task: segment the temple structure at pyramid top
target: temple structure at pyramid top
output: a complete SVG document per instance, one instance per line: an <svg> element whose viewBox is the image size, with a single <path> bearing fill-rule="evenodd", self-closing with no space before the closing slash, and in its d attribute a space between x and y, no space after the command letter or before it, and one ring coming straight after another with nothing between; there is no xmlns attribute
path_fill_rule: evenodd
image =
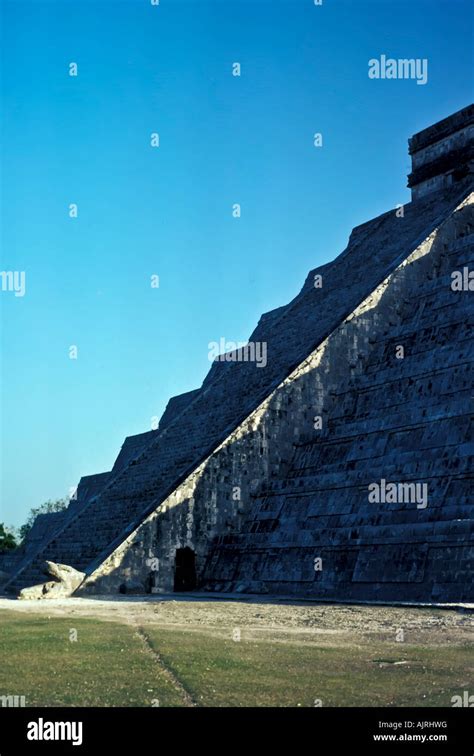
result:
<svg viewBox="0 0 474 756"><path fill-rule="evenodd" d="M408 178L408 185L411 189L413 200L421 199L430 193L448 188L463 180L474 173L474 105L469 105L448 117L428 127L417 133L409 139L409 150L412 161L412 171Z"/></svg>

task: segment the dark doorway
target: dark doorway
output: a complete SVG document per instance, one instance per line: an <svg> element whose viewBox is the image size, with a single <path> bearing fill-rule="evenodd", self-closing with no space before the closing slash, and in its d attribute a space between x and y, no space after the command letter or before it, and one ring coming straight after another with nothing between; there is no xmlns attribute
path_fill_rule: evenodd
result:
<svg viewBox="0 0 474 756"><path fill-rule="evenodd" d="M196 586L195 552L188 547L177 549L175 560L174 587L174 592L185 592L194 590Z"/></svg>

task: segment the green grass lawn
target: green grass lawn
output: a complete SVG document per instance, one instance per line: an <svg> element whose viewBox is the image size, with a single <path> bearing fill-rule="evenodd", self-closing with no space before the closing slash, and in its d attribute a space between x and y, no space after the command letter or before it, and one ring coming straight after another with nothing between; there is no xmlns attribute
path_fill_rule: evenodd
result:
<svg viewBox="0 0 474 756"><path fill-rule="evenodd" d="M154 698L159 700L161 706L181 706L181 697L164 675L132 628L122 624L82 618L70 619L37 617L1 612L0 617L0 695L26 695L26 706L152 706ZM76 629L78 640L70 642L70 628Z"/></svg>
<svg viewBox="0 0 474 756"><path fill-rule="evenodd" d="M228 637L203 631L172 629L151 622L143 626L150 645L146 645L131 625L86 618L50 618L7 611L0 614L0 695L24 695L28 706L153 706L185 706L184 688L198 706L314 706L317 698L326 706L451 706L451 696L467 689L472 678L472 656L467 645L427 646L357 639L357 646L337 645L337 640L318 645L317 636L293 638L270 630L259 639L232 641L230 628ZM77 641L70 641L71 628L77 631Z"/></svg>
<svg viewBox="0 0 474 756"><path fill-rule="evenodd" d="M148 636L166 664L175 674L200 706L314 706L317 698L326 706L451 706L451 696L466 688L472 677L472 653L464 646L425 648L396 643L380 643L354 647L320 647L307 643L300 644L225 640L187 632L173 632L147 629ZM470 662L471 675L467 670ZM393 664L400 661L408 663Z"/></svg>

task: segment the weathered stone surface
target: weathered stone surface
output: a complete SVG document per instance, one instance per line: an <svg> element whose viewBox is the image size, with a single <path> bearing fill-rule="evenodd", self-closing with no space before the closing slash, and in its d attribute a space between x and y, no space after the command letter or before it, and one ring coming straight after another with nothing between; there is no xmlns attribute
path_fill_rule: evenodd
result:
<svg viewBox="0 0 474 756"><path fill-rule="evenodd" d="M47 597L54 598L58 597L57 595L51 594L51 590L57 585L59 589L59 584L54 581L50 581L48 582L25 588L20 591L18 599L23 600L37 600L47 598Z"/></svg>
<svg viewBox="0 0 474 756"><path fill-rule="evenodd" d="M51 581L25 588L20 591L19 599L50 599L68 597L77 589L84 579L85 574L78 571L68 565L58 564L47 560L45 567L45 571L56 579Z"/></svg>
<svg viewBox="0 0 474 756"><path fill-rule="evenodd" d="M47 560L46 565L46 572L61 582L68 584L76 582L84 577L84 575L70 566L63 564L58 564Z"/></svg>

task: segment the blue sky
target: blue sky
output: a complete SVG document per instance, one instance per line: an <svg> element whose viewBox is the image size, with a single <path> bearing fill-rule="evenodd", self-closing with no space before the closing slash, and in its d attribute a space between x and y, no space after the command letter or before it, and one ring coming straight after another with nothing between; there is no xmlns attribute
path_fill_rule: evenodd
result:
<svg viewBox="0 0 474 756"><path fill-rule="evenodd" d="M300 288L309 269L334 258L345 247L352 227L410 199L405 177L409 170L407 136L468 104L472 98L472 6L467 0L356 1L325 0L317 7L312 0L161 0L157 8L147 0L27 0L2 0L1 270L26 271L26 296L0 292L2 318L1 521L20 526L31 507L64 495L84 475L110 469L125 436L148 430L153 416L161 414L169 397L199 386L209 368L208 343L223 337L239 342L247 339L261 314L290 300ZM428 83L422 87L413 80L369 80L367 60L382 55L428 59ZM152 132L160 133L160 148L149 146ZM315 131L324 135L321 149L312 145ZM68 217L70 203L78 204L78 218ZM160 289L149 286L152 274L160 275ZM68 76L71 61L78 64L78 77ZM78 360L68 358L71 344L78 346ZM232 76L232 63L241 63L241 77ZM241 204L241 218L232 217L232 204Z"/></svg>

